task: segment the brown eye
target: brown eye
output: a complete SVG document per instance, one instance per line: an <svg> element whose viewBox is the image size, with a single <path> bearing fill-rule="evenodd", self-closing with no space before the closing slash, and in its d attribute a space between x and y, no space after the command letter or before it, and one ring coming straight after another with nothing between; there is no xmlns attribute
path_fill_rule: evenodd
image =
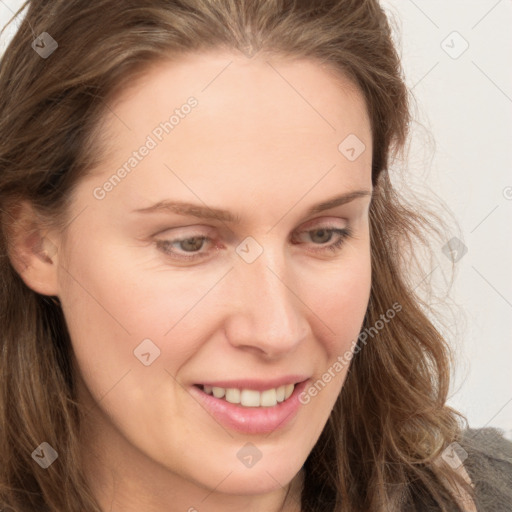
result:
<svg viewBox="0 0 512 512"><path fill-rule="evenodd" d="M299 232L299 235L307 234L310 239L313 240L313 245L319 245L326 244L332 240L333 235L337 235L337 240L333 243L324 247L319 247L313 250L316 251L323 251L327 249L334 252L340 249L346 239L352 235L350 228L338 228L323 227ZM315 234L312 237L311 234Z"/></svg>
<svg viewBox="0 0 512 512"><path fill-rule="evenodd" d="M323 228L319 228L321 229L316 229L312 231L309 231L309 233L313 233L319 236L313 236L311 237L313 241L320 244L327 243L331 240L334 233L334 230L325 229ZM316 237L316 241L315 240Z"/></svg>
<svg viewBox="0 0 512 512"><path fill-rule="evenodd" d="M156 240L157 247L166 254L174 258L190 260L203 257L208 254L205 252L200 252L204 246L206 240L210 240L210 238L205 236L195 236L191 237L168 240Z"/></svg>
<svg viewBox="0 0 512 512"><path fill-rule="evenodd" d="M205 238L206 237L195 237L191 238L187 238L177 242L180 246L180 248L184 249L187 252L192 252L200 250L202 248Z"/></svg>

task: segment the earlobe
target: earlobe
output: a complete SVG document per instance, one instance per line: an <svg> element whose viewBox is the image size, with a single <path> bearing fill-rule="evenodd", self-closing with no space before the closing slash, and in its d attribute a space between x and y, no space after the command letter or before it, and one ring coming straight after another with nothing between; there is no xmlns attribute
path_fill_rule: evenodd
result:
<svg viewBox="0 0 512 512"><path fill-rule="evenodd" d="M9 224L7 228L8 246L8 254L10 262L27 286L38 293L45 295L58 295L58 282L57 278L58 256L57 241L55 235L50 234L44 227L31 206L26 202L18 206L16 213L11 214Z"/></svg>

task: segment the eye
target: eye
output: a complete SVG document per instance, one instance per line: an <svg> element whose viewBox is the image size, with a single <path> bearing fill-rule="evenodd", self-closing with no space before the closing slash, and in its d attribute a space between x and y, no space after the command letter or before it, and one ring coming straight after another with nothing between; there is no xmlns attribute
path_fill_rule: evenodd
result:
<svg viewBox="0 0 512 512"><path fill-rule="evenodd" d="M189 237L166 240L156 240L157 248L173 259L178 260L188 261L200 259L207 257L210 251L202 251L206 244L212 246L214 242L210 237L202 235L194 235ZM308 238L318 241L313 241L313 245L322 246L311 250L314 252L324 252L328 250L332 252L336 252L340 250L346 239L352 235L350 227L342 228L338 228L325 226L314 229L301 231L296 235L308 235ZM331 241L335 235L335 242ZM312 236L311 234L317 234Z"/></svg>
<svg viewBox="0 0 512 512"><path fill-rule="evenodd" d="M325 226L310 230L302 231L298 233L300 235L307 234L309 238L319 240L319 242L314 245L323 245L323 247L313 249L314 252L322 252L329 249L332 253L340 250L346 239L352 235L351 229L349 227L343 228L338 228ZM332 239L334 234L336 235L335 242L329 243ZM319 236L312 235L310 234L319 234Z"/></svg>
<svg viewBox="0 0 512 512"><path fill-rule="evenodd" d="M168 240L156 240L157 247L165 253L176 259L190 260L206 256L204 253L197 253L204 247L206 239L211 241L210 237L202 236L194 236L192 237ZM174 248L178 247L178 251ZM183 253L179 253L180 249Z"/></svg>

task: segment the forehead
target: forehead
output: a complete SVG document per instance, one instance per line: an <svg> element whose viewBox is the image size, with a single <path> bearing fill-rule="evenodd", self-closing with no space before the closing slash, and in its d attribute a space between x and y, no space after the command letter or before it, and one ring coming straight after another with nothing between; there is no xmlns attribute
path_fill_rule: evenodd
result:
<svg viewBox="0 0 512 512"><path fill-rule="evenodd" d="M250 179L251 190L302 180L303 186L289 192L296 194L304 193L304 185L312 185L324 175L328 175L323 182L324 190L337 183L343 183L343 190L371 184L371 128L363 95L348 79L315 61L264 56L251 59L227 53L188 54L176 60L157 62L148 67L138 80L131 83L110 103L110 112L105 116L101 139L108 145L109 157L100 170L104 178L128 161L133 151L148 143L153 147L123 184L123 194L128 194L134 200L142 194L154 200L172 182L185 191L186 185L205 188L205 181L214 181L219 191L225 186L246 188ZM357 145L358 159L351 159L343 152L345 140ZM187 182L178 184L180 175Z"/></svg>

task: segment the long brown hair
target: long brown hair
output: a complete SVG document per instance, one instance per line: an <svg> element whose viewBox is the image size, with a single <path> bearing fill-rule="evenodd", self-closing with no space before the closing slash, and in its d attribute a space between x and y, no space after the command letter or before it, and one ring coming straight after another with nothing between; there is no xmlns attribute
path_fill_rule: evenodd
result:
<svg viewBox="0 0 512 512"><path fill-rule="evenodd" d="M328 65L353 81L364 94L371 122L373 141L372 178L374 194L370 208L372 287L363 330L373 334L368 341L360 336L345 384L319 440L305 462L302 512L419 510L420 504L444 511L459 510L447 481L457 482L471 492L457 473L445 464L436 464L443 449L461 435L461 417L446 405L450 372L450 352L447 344L428 316L428 306L413 289L408 255L414 254L415 243L428 248L429 233L440 232L441 221L404 201L393 187L389 175L390 159L402 152L408 136L410 100L388 20L376 0L95 0L33 0L22 5L29 10L2 58L0 73L0 201L1 226L0 307L0 506L17 511L97 512L101 511L85 482L80 457L80 405L76 402L70 340L58 300L37 293L26 286L12 264L11 237L20 200L30 201L38 214L52 224L65 228L70 196L79 179L101 162L103 147L97 137L98 127L113 98L152 64L178 55L214 49L240 51L250 58L258 52L311 59ZM43 440L58 448L59 458L48 471L40 470L30 454ZM59 44L54 54L42 59L31 47L33 40L45 31ZM401 311L376 330L380 317L397 302Z"/></svg>

